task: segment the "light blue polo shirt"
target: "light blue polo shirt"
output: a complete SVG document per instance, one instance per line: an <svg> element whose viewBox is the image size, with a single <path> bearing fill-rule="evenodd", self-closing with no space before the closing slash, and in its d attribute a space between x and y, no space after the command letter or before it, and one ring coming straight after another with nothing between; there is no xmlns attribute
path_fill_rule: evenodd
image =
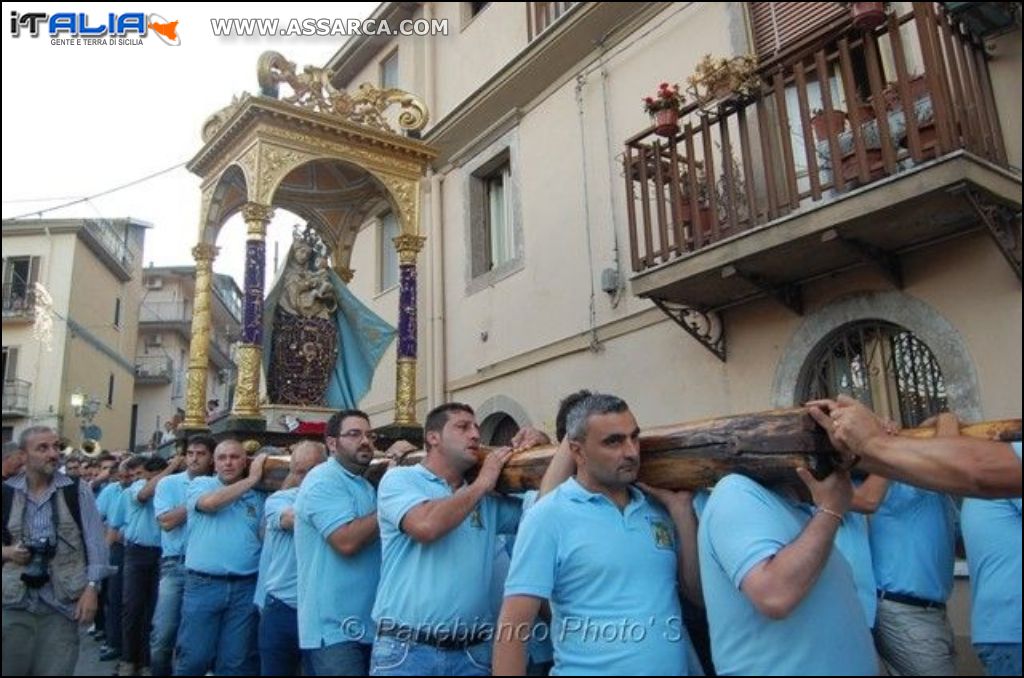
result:
<svg viewBox="0 0 1024 678"><path fill-rule="evenodd" d="M248 490L233 502L214 513L201 512L196 508L199 498L227 486L216 476L204 476L193 479L188 486L186 496L187 517L188 525L185 565L187 569L214 575L249 575L258 573L261 544L259 530L262 519L265 494L252 489Z"/></svg>
<svg viewBox="0 0 1024 678"><path fill-rule="evenodd" d="M126 526L124 532L126 543L149 547L160 547L161 543L160 529L155 517L154 508L152 497L148 502L141 503L137 500L138 494L148 481L144 479L138 479L124 492L128 499L126 506Z"/></svg>
<svg viewBox="0 0 1024 678"><path fill-rule="evenodd" d="M673 522L661 507L651 502L638 489L630 487L630 502L622 512L603 494L589 492L571 477L526 513L515 547L504 595L524 595L550 600L552 612L551 635L554 646L554 675L624 675L640 673L656 675L686 675L687 641L678 597L677 574L677 538Z"/></svg>
<svg viewBox="0 0 1024 678"><path fill-rule="evenodd" d="M265 526L263 544L259 564L259 573L254 600L255 604L262 609L267 595L271 595L283 602L293 609L297 609L297 571L295 547L292 530L282 529L281 522L283 513L294 504L299 489L295 487L270 494L265 503Z"/></svg>
<svg viewBox="0 0 1024 678"><path fill-rule="evenodd" d="M877 586L882 591L907 595L944 604L952 592L955 549L956 508L948 495L922 489L904 483L892 481L889 485L884 501L871 519L870 528L871 548Z"/></svg>
<svg viewBox="0 0 1024 678"><path fill-rule="evenodd" d="M401 521L410 510L427 501L450 498L453 493L447 482L420 464L415 466L391 469L384 476L377 491L383 558L380 581L372 616L379 628L400 626L428 629L435 633L462 636L492 629L497 615L489 585L493 570L498 534L511 534L516 531L521 512L520 501L488 493L456 528L431 544L421 544L400 530Z"/></svg>
<svg viewBox="0 0 1024 678"><path fill-rule="evenodd" d="M864 515L849 510L843 517L843 521L836 535L835 546L850 565L858 597L864 610L870 628L875 627L877 607L877 588L872 563L872 551L869 539L868 519ZM813 515L813 508L803 504L809 515Z"/></svg>
<svg viewBox="0 0 1024 678"><path fill-rule="evenodd" d="M786 619L773 620L761 614L739 587L752 568L777 553L798 538L811 518L804 511L744 476L728 475L716 485L702 514L698 532L702 585L708 615L714 665L719 675L877 675L879 669L871 636L847 561L834 547L814 586Z"/></svg>
<svg viewBox="0 0 1024 678"><path fill-rule="evenodd" d="M103 520L109 527L110 519L110 515L116 503L119 502L123 489L119 482L115 481L107 484L101 491L97 499L97 508Z"/></svg>
<svg viewBox="0 0 1024 678"><path fill-rule="evenodd" d="M187 488L190 481L187 470L166 477L160 480L157 486L153 501L154 514L158 517L177 508L185 506ZM162 553L163 557L180 556L185 554L187 520L170 531L161 529L161 539Z"/></svg>
<svg viewBox="0 0 1024 678"><path fill-rule="evenodd" d="M968 498L964 500L961 511L962 532L967 554L972 594L971 635L973 644L1007 643L1020 645L1022 637L1022 506L1020 498L989 500ZM1021 457L1021 443L1012 443L1016 456Z"/></svg>
<svg viewBox="0 0 1024 678"><path fill-rule="evenodd" d="M345 556L336 551L327 540L331 534L339 528L376 511L376 492L366 478L350 473L333 457L309 471L300 488L296 501L295 549L299 564L298 575L299 642L302 649L314 649L348 641L373 643L374 628L370 615L377 591L381 562L380 540L375 538L352 556Z"/></svg>
<svg viewBox="0 0 1024 678"><path fill-rule="evenodd" d="M129 501L126 489L122 487L120 492L116 496L111 499L110 507L107 520L110 528L114 530L123 531L126 525L127 507Z"/></svg>

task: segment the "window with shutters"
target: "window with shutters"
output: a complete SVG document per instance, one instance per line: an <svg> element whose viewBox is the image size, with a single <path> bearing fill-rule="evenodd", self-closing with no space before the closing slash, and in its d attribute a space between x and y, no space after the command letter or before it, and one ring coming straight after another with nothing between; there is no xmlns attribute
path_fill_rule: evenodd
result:
<svg viewBox="0 0 1024 678"><path fill-rule="evenodd" d="M3 263L3 315L7 317L31 313L34 307L35 299L34 286L37 281L41 257L25 256L4 258Z"/></svg>
<svg viewBox="0 0 1024 678"><path fill-rule="evenodd" d="M761 63L798 44L802 39L812 36L829 24L846 16L848 12L843 3L825 2L754 2L749 4L755 51Z"/></svg>

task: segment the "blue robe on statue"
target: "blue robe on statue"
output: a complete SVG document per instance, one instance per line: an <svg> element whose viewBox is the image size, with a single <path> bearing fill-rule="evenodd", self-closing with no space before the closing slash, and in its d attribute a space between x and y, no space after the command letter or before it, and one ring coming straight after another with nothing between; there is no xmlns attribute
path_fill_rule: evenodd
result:
<svg viewBox="0 0 1024 678"><path fill-rule="evenodd" d="M396 329L378 316L349 291L344 282L331 269L329 278L338 300L338 308L332 317L338 332L339 355L332 370L324 400L327 406L333 409L355 408L369 389L376 368L385 351L396 335ZM264 312L264 338L263 365L265 372L269 370L272 350L273 325L280 296L283 288L284 276L279 273L265 301ZM292 258L290 248L286 262Z"/></svg>

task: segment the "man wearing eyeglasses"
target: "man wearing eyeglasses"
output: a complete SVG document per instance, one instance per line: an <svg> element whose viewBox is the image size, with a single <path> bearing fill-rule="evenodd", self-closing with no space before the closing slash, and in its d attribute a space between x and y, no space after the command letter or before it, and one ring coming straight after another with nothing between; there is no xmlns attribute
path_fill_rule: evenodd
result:
<svg viewBox="0 0 1024 678"><path fill-rule="evenodd" d="M332 458L309 472L302 484L295 502L294 538L298 569L298 609L299 643L314 675L367 675L373 635L370 612L373 605L380 571L381 557L376 508L376 490L363 476L373 458L375 437L366 414L358 410L344 410L332 416L326 427L325 442Z"/></svg>

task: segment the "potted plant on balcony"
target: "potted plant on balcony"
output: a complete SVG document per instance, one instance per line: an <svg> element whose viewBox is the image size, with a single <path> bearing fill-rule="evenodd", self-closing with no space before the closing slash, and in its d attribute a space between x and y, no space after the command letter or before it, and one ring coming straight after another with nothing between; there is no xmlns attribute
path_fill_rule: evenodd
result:
<svg viewBox="0 0 1024 678"><path fill-rule="evenodd" d="M849 8L851 15L853 25L857 28L865 31L873 29L884 23L889 9L890 2L847 2L841 3Z"/></svg>
<svg viewBox="0 0 1024 678"><path fill-rule="evenodd" d="M705 54L695 67L694 73L687 78L688 89L703 108L710 104L738 97L742 99L750 97L760 91L762 84L758 74L756 57L747 55L729 58L721 57L713 57L709 54Z"/></svg>
<svg viewBox="0 0 1024 678"><path fill-rule="evenodd" d="M845 111L834 109L827 113L823 110L817 107L813 112L810 122L815 136L818 142L826 141L829 137L830 132L837 136L845 130L847 117Z"/></svg>
<svg viewBox="0 0 1024 678"><path fill-rule="evenodd" d="M643 99L644 110L655 120L655 134L666 137L672 137L679 132L678 120L685 101L678 84L671 85L663 81L659 86L654 96L648 96Z"/></svg>

